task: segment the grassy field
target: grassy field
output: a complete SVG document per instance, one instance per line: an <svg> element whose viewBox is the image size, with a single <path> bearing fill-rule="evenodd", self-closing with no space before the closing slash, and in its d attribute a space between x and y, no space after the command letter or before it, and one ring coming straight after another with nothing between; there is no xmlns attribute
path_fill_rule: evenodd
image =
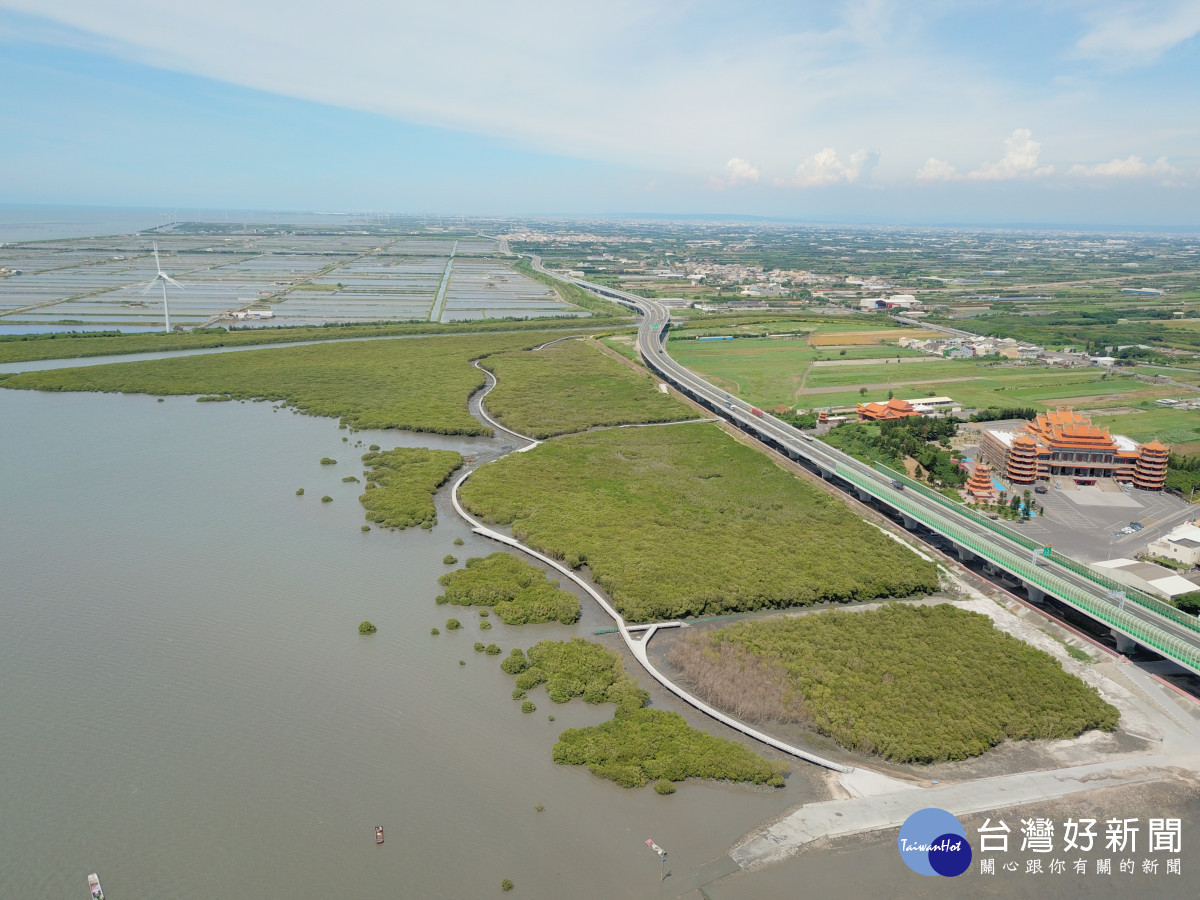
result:
<svg viewBox="0 0 1200 900"><path fill-rule="evenodd" d="M670 341L668 351L675 360L710 379L713 383L759 406L770 408L779 405L795 406L803 383L822 369L809 369L813 361L916 357L915 352L879 344L841 349L812 348L805 338L757 339L739 339L728 341ZM878 377L886 377L883 367L879 366Z"/></svg>
<svg viewBox="0 0 1200 900"><path fill-rule="evenodd" d="M571 340L553 344L537 351L517 351L493 355L481 363L496 375L498 383L483 401L489 414L502 424L520 433L542 439L552 436L586 430L591 427L635 423L663 422L697 417L693 409L658 389L656 381L605 354L595 346L581 340Z"/></svg>
<svg viewBox="0 0 1200 900"><path fill-rule="evenodd" d="M371 452L363 455L362 460L366 468L366 491L358 498L367 511L366 519L385 527L402 529L416 525L430 527L437 522L433 494L462 465L463 459L458 452L420 448L397 448L391 451Z"/></svg>
<svg viewBox="0 0 1200 900"><path fill-rule="evenodd" d="M605 346L617 352L631 361L641 363L641 359L636 347L636 334L631 333L626 335L611 335L600 338L600 342Z"/></svg>
<svg viewBox="0 0 1200 900"><path fill-rule="evenodd" d="M886 344L896 345L901 337L921 339L940 337L941 333L927 330L908 328L888 328L884 329L848 330L835 326L824 326L808 338L810 344L815 348L849 346L860 346Z"/></svg>
<svg viewBox="0 0 1200 900"><path fill-rule="evenodd" d="M760 407L771 408L781 405L815 408L853 405L864 400L884 400L889 391L901 398L941 395L951 396L966 407L1029 406L1046 409L1062 404L1087 409L1153 405L1155 399L1179 395L1187 389L1143 382L1121 371L1109 375L1099 367L1069 369L996 365L972 360L942 360L926 357L926 361L893 365L881 364L813 366L814 362L920 357L917 352L896 348L891 342L906 334L916 334L916 329L867 329L840 322L803 326L813 332L804 337L768 340L740 339L719 342L671 341L670 352L675 359ZM1191 373L1180 372L1181 380L1191 380Z"/></svg>
<svg viewBox="0 0 1200 900"><path fill-rule="evenodd" d="M467 397L484 384L485 377L468 361L493 353L539 345L554 334L523 333L340 343L194 356L25 373L0 380L0 386L25 389L163 394L222 394L244 399L261 398L284 402L308 414L337 417L353 428L396 428L450 434L488 434L492 432L468 413Z"/></svg>
<svg viewBox="0 0 1200 900"><path fill-rule="evenodd" d="M935 590L937 569L854 515L845 505L776 466L760 453L733 440L714 424L692 424L595 432L561 438L480 468L459 492L468 509L492 523L511 524L516 537L576 568L586 563L623 615L637 621L834 601L861 600Z"/></svg>
<svg viewBox="0 0 1200 900"><path fill-rule="evenodd" d="M1143 442L1152 439L1157 439L1170 445L1175 453L1185 454L1200 452L1200 413L1195 410L1174 410L1155 407L1149 409L1111 416L1093 415L1093 423Z"/></svg>
<svg viewBox="0 0 1200 900"><path fill-rule="evenodd" d="M798 402L799 406L816 407L852 405L863 400L883 400L889 391L905 399L934 395L950 396L968 408L1031 406L1042 409L1062 405L1086 409L1133 405L1166 396L1178 395L1180 389L1146 383L1126 374L1109 374L1097 367L1064 369L1056 368L986 365L972 360L949 360L894 366L854 366L813 369ZM864 397L858 389L865 386L868 390Z"/></svg>
<svg viewBox="0 0 1200 900"><path fill-rule="evenodd" d="M539 319L535 321L495 320L442 324L423 322L365 325L335 325L246 329L231 331L217 329L175 333L97 334L74 333L0 336L0 363L195 349L207 349L231 346L248 346L398 335L422 335L580 328L580 318L572 316L568 319Z"/></svg>
<svg viewBox="0 0 1200 900"><path fill-rule="evenodd" d="M693 634L673 647L672 660L702 692L727 708L736 708L744 697L756 705L760 718L800 721L844 746L897 761L926 763L975 757L1004 740L1072 737L1090 729L1114 730L1120 714L1091 687L1064 671L1056 659L994 628L989 618L945 604L927 608L894 604L869 612L843 612L738 623L704 635ZM766 704L755 696L766 694L771 699Z"/></svg>

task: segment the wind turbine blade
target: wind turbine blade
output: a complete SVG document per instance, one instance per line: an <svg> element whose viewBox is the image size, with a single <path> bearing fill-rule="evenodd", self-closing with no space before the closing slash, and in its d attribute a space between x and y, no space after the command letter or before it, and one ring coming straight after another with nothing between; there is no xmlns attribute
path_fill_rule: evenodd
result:
<svg viewBox="0 0 1200 900"><path fill-rule="evenodd" d="M157 277L146 284L140 292L143 295L148 293L155 286L158 281Z"/></svg>
<svg viewBox="0 0 1200 900"><path fill-rule="evenodd" d="M152 245L158 274L163 274L160 262L158 253L157 242L153 242Z"/></svg>
<svg viewBox="0 0 1200 900"><path fill-rule="evenodd" d="M164 281L169 283L180 290L187 290L172 278L164 273L161 276Z"/></svg>

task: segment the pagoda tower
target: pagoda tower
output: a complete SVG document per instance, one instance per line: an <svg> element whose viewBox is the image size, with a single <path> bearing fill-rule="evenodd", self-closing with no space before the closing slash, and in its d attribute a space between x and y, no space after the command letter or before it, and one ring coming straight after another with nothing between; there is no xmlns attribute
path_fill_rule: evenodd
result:
<svg viewBox="0 0 1200 900"><path fill-rule="evenodd" d="M990 466L985 463L979 462L975 467L965 487L966 492L974 502L994 502L999 496L993 484Z"/></svg>
<svg viewBox="0 0 1200 900"><path fill-rule="evenodd" d="M1019 484L1033 484L1037 477L1038 450L1037 443L1033 437L1028 434L1024 434L1014 440L1008 456L1005 474L1010 481Z"/></svg>
<svg viewBox="0 0 1200 900"><path fill-rule="evenodd" d="M1154 491L1160 491L1164 489L1168 463L1169 448L1156 440L1140 446L1135 466L1133 480L1134 486L1141 490Z"/></svg>

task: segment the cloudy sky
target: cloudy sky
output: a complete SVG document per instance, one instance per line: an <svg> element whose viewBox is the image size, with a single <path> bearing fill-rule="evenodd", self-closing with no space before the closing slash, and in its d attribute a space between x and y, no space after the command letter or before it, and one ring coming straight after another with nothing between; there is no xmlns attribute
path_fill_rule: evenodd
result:
<svg viewBox="0 0 1200 900"><path fill-rule="evenodd" d="M816 221L1087 224L1200 228L1200 3L1195 0L892 0L753 2L658 0L476 2L211 0L203 4L147 0L0 0L0 202L510 214L699 213L765 215Z"/></svg>

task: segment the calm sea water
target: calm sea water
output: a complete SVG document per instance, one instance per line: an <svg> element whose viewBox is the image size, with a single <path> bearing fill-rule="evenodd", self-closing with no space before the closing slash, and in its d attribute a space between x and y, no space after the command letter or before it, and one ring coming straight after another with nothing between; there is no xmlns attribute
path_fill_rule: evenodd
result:
<svg viewBox="0 0 1200 900"><path fill-rule="evenodd" d="M354 442L452 447L467 453L494 454L503 442L388 433L347 434L332 423L259 404L0 390L0 896L16 898L84 897L85 875L97 870L111 898L204 896L220 898L486 897L511 877L521 897L657 897L658 860L642 843L651 837L671 852L672 867L682 874L719 855L745 830L813 795L813 773L799 770L781 792L687 782L674 797L626 790L550 760L550 749L560 729L603 720L612 709L551 703L539 692L537 713L521 715L497 660L472 651L479 638L509 647L590 632L607 623L590 607L580 625L478 628L474 612L435 606L443 555L484 555L496 548L469 533L443 503L437 529L361 533L360 486L340 479L361 472ZM356 634L363 618L380 626L372 638ZM444 631L450 614L467 623L459 634ZM375 846L374 825L385 826L387 843ZM654 690L655 704L676 709L671 699Z"/></svg>
<svg viewBox="0 0 1200 900"><path fill-rule="evenodd" d="M146 208L0 204L0 243L62 239L131 233L178 221L244 224L337 224L349 221L348 217L336 214L318 213L229 210L200 210L185 208L161 209Z"/></svg>

